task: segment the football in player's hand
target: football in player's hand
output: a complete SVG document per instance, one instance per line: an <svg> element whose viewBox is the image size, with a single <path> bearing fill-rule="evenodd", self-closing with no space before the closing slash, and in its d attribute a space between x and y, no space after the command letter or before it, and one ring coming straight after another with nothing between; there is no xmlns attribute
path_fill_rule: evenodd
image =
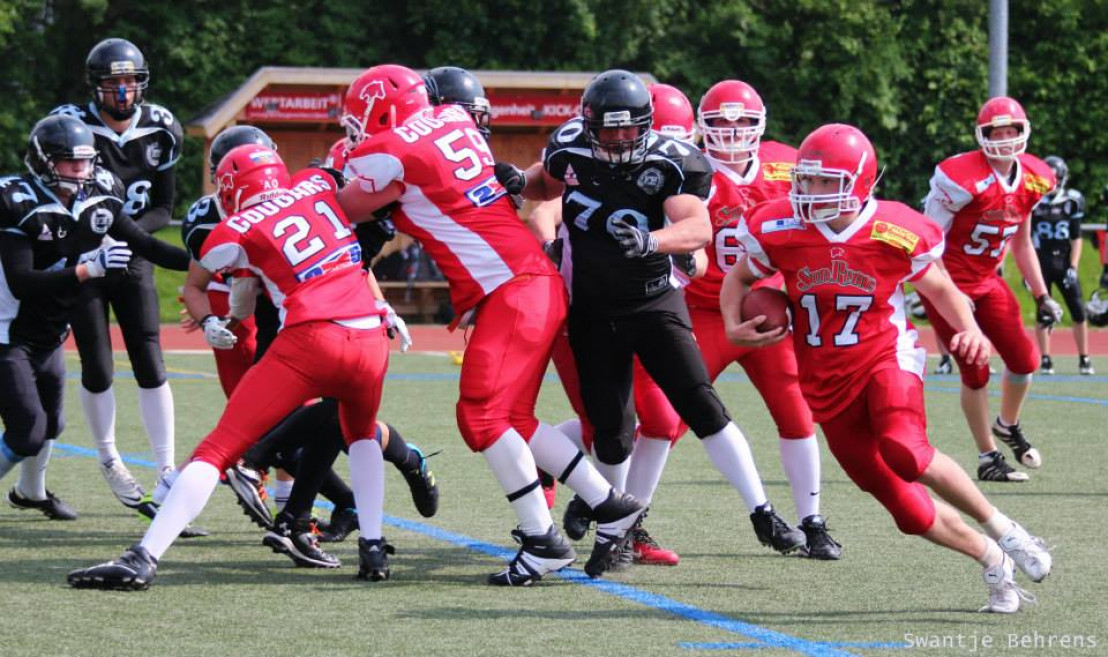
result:
<svg viewBox="0 0 1108 657"><path fill-rule="evenodd" d="M786 294L780 290L767 287L763 287L752 290L743 297L740 308L742 321L748 321L760 315L767 317L758 328L759 332L769 332L781 328L789 328L791 317L790 303Z"/></svg>

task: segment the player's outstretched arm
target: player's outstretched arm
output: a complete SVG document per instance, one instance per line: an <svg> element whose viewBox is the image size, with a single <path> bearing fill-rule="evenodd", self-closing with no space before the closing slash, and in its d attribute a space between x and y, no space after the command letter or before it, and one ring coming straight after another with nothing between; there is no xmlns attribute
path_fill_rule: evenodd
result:
<svg viewBox="0 0 1108 657"><path fill-rule="evenodd" d="M379 191L374 191L363 180L355 179L339 190L337 196L340 206L348 220L354 223L362 223L379 219L374 213L378 210L400 199L404 189L400 183L393 181Z"/></svg>
<svg viewBox="0 0 1108 657"><path fill-rule="evenodd" d="M206 292L208 285L212 279L212 274L205 269L197 261L191 261L188 270L182 292L182 297L186 308L191 316L198 322L203 318L211 314L211 306Z"/></svg>
<svg viewBox="0 0 1108 657"><path fill-rule="evenodd" d="M564 183L550 175L545 169L541 162L537 162L523 171L524 185L521 194L525 199L537 201L545 201L559 197L564 192Z"/></svg>
<svg viewBox="0 0 1108 657"><path fill-rule="evenodd" d="M757 280L747 263L747 256L743 256L725 276L720 295L720 308L726 334L729 341L739 346L750 347L768 346L784 339L787 334L787 329L782 327L771 331L761 332L757 328L767 319L765 315L759 315L742 322L741 313L742 300Z"/></svg>
<svg viewBox="0 0 1108 657"><path fill-rule="evenodd" d="M987 365L991 349L988 341L981 331L975 320L970 306L966 303L963 295L944 271L932 266L926 269L922 276L912 281L919 293L928 298L942 316L957 332L951 341L950 350L972 365Z"/></svg>

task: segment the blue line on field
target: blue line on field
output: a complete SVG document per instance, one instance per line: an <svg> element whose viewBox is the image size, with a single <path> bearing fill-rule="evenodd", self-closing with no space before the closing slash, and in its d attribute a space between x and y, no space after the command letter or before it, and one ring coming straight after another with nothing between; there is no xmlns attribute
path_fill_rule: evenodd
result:
<svg viewBox="0 0 1108 657"><path fill-rule="evenodd" d="M777 647L761 643L726 643L678 642L677 646L692 650L705 650L724 651L746 649L764 649ZM884 649L899 649L907 647L904 643L888 642L818 642L822 645L841 648Z"/></svg>
<svg viewBox="0 0 1108 657"><path fill-rule="evenodd" d="M735 645L764 648L788 649L809 657L858 657L852 653L841 650L839 644L809 641L679 602L663 596L615 582L591 579L580 570L568 568L554 574L562 579L594 589L637 604L675 615L681 618L753 639L761 643ZM428 524L387 515L383 518L385 524L403 530L421 534L430 538L507 561L514 557L515 551ZM59 442L55 448L83 456L96 457L96 450ZM124 455L123 459L127 464L152 467L156 464ZM321 502L316 506L333 509L333 505L328 502ZM851 647L848 643L841 647Z"/></svg>
<svg viewBox="0 0 1108 657"><path fill-rule="evenodd" d="M218 378L216 374L175 372L166 372L166 378L172 380L193 380L214 379ZM117 370L114 374L115 378L130 380L134 379L133 372L125 370ZM74 372L66 372L66 380L80 380L81 376L80 371Z"/></svg>
<svg viewBox="0 0 1108 657"><path fill-rule="evenodd" d="M1068 396L1048 395L1037 393L1031 393L1027 396L1032 399L1048 401L1091 404L1104 406L1108 406L1108 399ZM960 393L961 388L954 388L931 386L927 386L924 390L953 393ZM989 397L1000 397L1002 392L994 389L989 391Z"/></svg>

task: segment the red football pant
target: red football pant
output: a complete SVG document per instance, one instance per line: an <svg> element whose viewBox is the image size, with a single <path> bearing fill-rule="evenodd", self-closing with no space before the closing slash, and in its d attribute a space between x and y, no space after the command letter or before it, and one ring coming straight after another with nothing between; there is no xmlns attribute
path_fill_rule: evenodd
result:
<svg viewBox="0 0 1108 657"><path fill-rule="evenodd" d="M560 276L520 276L497 288L480 303L476 317L476 325L467 344L461 372L460 395L456 410L459 429L466 443L473 451L480 452L492 445L511 428L528 441L538 427L535 405L557 335L564 323L567 309L566 291Z"/></svg>
<svg viewBox="0 0 1108 657"><path fill-rule="evenodd" d="M921 535L931 528L935 519L935 506L926 487L916 481L930 464L936 451L927 439L922 380L912 373L889 367L873 373L858 395L840 414L821 424L829 449L847 474L858 487L874 496L890 512L903 534Z"/></svg>
<svg viewBox="0 0 1108 657"><path fill-rule="evenodd" d="M801 439L814 435L812 415L799 387L798 372L792 341L787 339L767 347L753 348L735 346L727 340L721 313L715 309L689 308L693 331L712 382L732 363L739 363L761 396L776 424L780 438ZM634 377L635 404L640 423L640 436L665 439L676 442L689 428L682 421L660 388L649 376L636 357Z"/></svg>
<svg viewBox="0 0 1108 657"><path fill-rule="evenodd" d="M348 445L358 439L373 437L376 430L376 418L388 361L389 345L385 328L351 329L329 321L315 321L288 327L279 333L262 359L247 372L233 392L215 429L197 447L191 458L209 463L222 471L239 460L244 452L280 421L306 401L319 397L331 397L337 400L342 431Z"/></svg>
<svg viewBox="0 0 1108 657"><path fill-rule="evenodd" d="M993 284L987 291L972 299L975 305L974 316L978 324L1004 362L1007 369L1014 374L1031 374L1039 367L1040 355L1037 346L1024 330L1020 306L1013 292L1000 277L995 277ZM988 364L977 366L968 365L959 355L953 355L959 366L962 383L971 390L987 387L990 375ZM921 295L927 316L934 328L937 336L949 350L950 342L956 332L930 303L925 296Z"/></svg>
<svg viewBox="0 0 1108 657"><path fill-rule="evenodd" d="M239 341L230 349L213 349L219 379L225 395L229 398L249 368L254 364L256 352L256 328L253 315L240 323L233 331ZM212 314L224 317L229 316L229 293L225 291L208 289L207 294Z"/></svg>

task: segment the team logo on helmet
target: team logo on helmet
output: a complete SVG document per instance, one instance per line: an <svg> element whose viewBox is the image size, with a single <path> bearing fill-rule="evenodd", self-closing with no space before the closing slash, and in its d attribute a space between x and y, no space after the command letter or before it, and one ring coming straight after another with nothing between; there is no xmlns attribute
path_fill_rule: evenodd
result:
<svg viewBox="0 0 1108 657"><path fill-rule="evenodd" d="M122 61L114 61L110 63L109 70L112 75L129 75L135 73L135 65L133 61L127 60Z"/></svg>
<svg viewBox="0 0 1108 657"><path fill-rule="evenodd" d="M359 97L367 103L366 115L370 114L373 106L377 100L384 100L386 97L386 89L383 81L379 80L374 80L365 85L360 92Z"/></svg>
<svg viewBox="0 0 1108 657"><path fill-rule="evenodd" d="M664 175L658 169L650 168L641 173L636 181L639 188L649 195L653 195L659 192L664 183Z"/></svg>

